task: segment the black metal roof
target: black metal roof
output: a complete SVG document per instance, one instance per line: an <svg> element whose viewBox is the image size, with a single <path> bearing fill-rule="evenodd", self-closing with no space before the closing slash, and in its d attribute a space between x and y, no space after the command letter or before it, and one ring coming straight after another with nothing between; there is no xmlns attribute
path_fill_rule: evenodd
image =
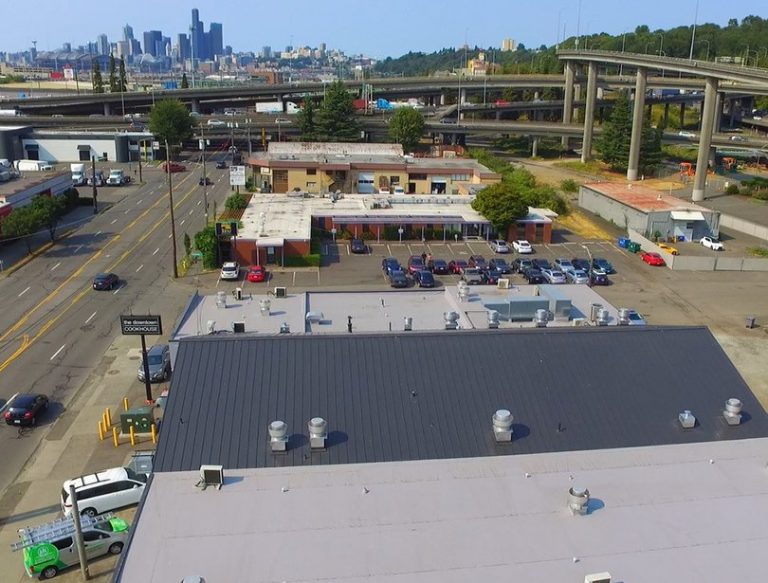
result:
<svg viewBox="0 0 768 583"><path fill-rule="evenodd" d="M614 327L606 328L553 328L509 331L451 331L365 335L288 335L264 337L203 337L181 340L154 466L155 471L197 470L201 464L220 464L227 468L244 468L454 458L683 443L768 436L768 417L708 329L700 327ZM497 444L492 437L491 416L499 408L509 409L515 418L513 443ZM328 450L318 453L309 451L307 421L316 415L327 419L330 429ZM290 437L287 454L270 453L268 424L278 418L288 423ZM738 397L744 404L744 420L741 426L727 426L721 414L727 398ZM676 416L687 408L699 419L695 430L682 430Z"/></svg>

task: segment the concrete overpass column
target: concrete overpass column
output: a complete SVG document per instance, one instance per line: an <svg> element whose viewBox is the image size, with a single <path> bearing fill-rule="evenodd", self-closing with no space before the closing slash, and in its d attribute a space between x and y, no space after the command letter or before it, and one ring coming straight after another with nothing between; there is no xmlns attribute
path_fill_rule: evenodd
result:
<svg viewBox="0 0 768 583"><path fill-rule="evenodd" d="M441 93L440 96L440 106L445 106L446 104L446 97L445 93Z"/></svg>
<svg viewBox="0 0 768 583"><path fill-rule="evenodd" d="M668 125L669 115L670 103L668 102L664 104L663 125L666 128Z"/></svg>
<svg viewBox="0 0 768 583"><path fill-rule="evenodd" d="M717 91L714 112L714 118L713 133L719 133L721 124L722 116L722 94Z"/></svg>
<svg viewBox="0 0 768 583"><path fill-rule="evenodd" d="M729 127L732 128L734 127L735 119L736 115L736 100L731 98L730 103L730 108Z"/></svg>
<svg viewBox="0 0 768 583"><path fill-rule="evenodd" d="M103 115L106 116L110 116L112 115L110 103L104 102L103 105Z"/></svg>
<svg viewBox="0 0 768 583"><path fill-rule="evenodd" d="M714 122L718 85L718 78L706 77L705 96L703 107L702 124L699 142L699 147L697 159L697 164L692 196L694 202L704 200L710 147L711 147L712 131Z"/></svg>
<svg viewBox="0 0 768 583"><path fill-rule="evenodd" d="M574 101L579 102L582 96L582 86L580 82L574 84ZM572 119L574 122L578 122L580 118L580 109L576 104L573 110L573 114ZM581 73L581 68L578 66L576 66L575 71L575 76L579 76Z"/></svg>
<svg viewBox="0 0 768 583"><path fill-rule="evenodd" d="M466 89L462 89L459 95L459 99L461 104L466 104L467 102L467 93Z"/></svg>
<svg viewBox="0 0 768 583"><path fill-rule="evenodd" d="M633 105L633 121L630 146L627 176L628 180L633 181L638 180L640 151L642 138L643 120L643 115L645 107L645 99L647 80L647 70L640 67L637 71Z"/></svg>
<svg viewBox="0 0 768 583"><path fill-rule="evenodd" d="M200 100L198 99L192 99L191 102L191 111L195 113L200 113Z"/></svg>
<svg viewBox="0 0 768 583"><path fill-rule="evenodd" d="M532 138L532 152L531 157L533 158L537 157L539 139L537 135Z"/></svg>
<svg viewBox="0 0 768 583"><path fill-rule="evenodd" d="M564 97L563 120L563 124L570 124L572 119L573 106L574 88L573 82L574 80L574 65L571 61L567 61L565 65L565 78ZM567 136L563 136L561 140L562 146L567 149L569 146L569 139Z"/></svg>
<svg viewBox="0 0 768 583"><path fill-rule="evenodd" d="M686 103L681 101L680 106L680 115L679 124L680 128L684 128L685 126L685 117Z"/></svg>
<svg viewBox="0 0 768 583"><path fill-rule="evenodd" d="M590 62L588 68L588 80L586 98L584 128L581 160L583 164L592 158L592 143L594 119L597 88L597 63Z"/></svg>

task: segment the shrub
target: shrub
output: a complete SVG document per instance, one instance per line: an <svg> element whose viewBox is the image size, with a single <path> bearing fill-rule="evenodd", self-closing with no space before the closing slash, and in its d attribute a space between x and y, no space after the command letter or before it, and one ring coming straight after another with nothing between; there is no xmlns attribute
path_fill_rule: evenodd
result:
<svg viewBox="0 0 768 583"><path fill-rule="evenodd" d="M368 231L364 231L366 232L363 232L360 238L365 241L368 241L377 239L377 235L373 233Z"/></svg>
<svg viewBox="0 0 768 583"><path fill-rule="evenodd" d="M725 189L725 193L729 195L739 194L739 188L737 184L729 184L729 186Z"/></svg>
<svg viewBox="0 0 768 583"><path fill-rule="evenodd" d="M754 198L758 200L768 200L768 190L760 190L752 193L752 198Z"/></svg>
<svg viewBox="0 0 768 583"><path fill-rule="evenodd" d="M247 199L243 195L239 193L234 193L227 198L225 202L225 209L229 211L242 210L246 208L248 203Z"/></svg>
<svg viewBox="0 0 768 583"><path fill-rule="evenodd" d="M561 182L560 186L562 191L570 193L574 193L578 192L579 187L575 180L571 179L566 179Z"/></svg>
<svg viewBox="0 0 768 583"><path fill-rule="evenodd" d="M320 267L321 258L320 254L310 254L303 256L291 256L285 257L284 263L285 267Z"/></svg>

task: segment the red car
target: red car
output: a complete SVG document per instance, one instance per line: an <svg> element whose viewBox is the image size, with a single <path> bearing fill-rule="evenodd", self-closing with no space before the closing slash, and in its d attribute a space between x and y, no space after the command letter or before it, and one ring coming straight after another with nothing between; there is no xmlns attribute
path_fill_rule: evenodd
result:
<svg viewBox="0 0 768 583"><path fill-rule="evenodd" d="M666 265L664 260L658 253L652 252L641 252L641 259L648 264L652 266L664 266Z"/></svg>
<svg viewBox="0 0 768 583"><path fill-rule="evenodd" d="M467 261L463 260L451 260L448 265L449 272L453 274L461 275L464 269L468 267Z"/></svg>
<svg viewBox="0 0 768 583"><path fill-rule="evenodd" d="M250 266L246 277L248 281L256 283L265 281L266 277L266 273L263 267L258 265Z"/></svg>
<svg viewBox="0 0 768 583"><path fill-rule="evenodd" d="M169 172L174 173L186 171L186 167L184 165L173 162L167 163L163 163L162 168L164 172Z"/></svg>

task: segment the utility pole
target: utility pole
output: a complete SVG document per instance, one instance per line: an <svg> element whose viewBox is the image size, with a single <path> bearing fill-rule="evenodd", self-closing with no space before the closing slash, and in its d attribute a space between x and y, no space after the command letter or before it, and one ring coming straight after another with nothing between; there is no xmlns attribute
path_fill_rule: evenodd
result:
<svg viewBox="0 0 768 583"><path fill-rule="evenodd" d="M146 140L140 140L140 146L138 162L139 183L143 182L142 181L142 160L144 153Z"/></svg>
<svg viewBox="0 0 768 583"><path fill-rule="evenodd" d="M92 187L93 209L93 215L97 214L98 210L97 199L97 189L96 180L97 182L96 173L96 160L95 156L92 156Z"/></svg>
<svg viewBox="0 0 768 583"><path fill-rule="evenodd" d="M209 223L208 218L207 180L206 167L206 160L205 156L206 152L206 142L204 136L204 131L202 122L200 126L201 132L201 139L202 161L202 174L203 190L204 204L205 226L207 227Z"/></svg>
<svg viewBox="0 0 768 583"><path fill-rule="evenodd" d="M168 175L169 197L171 229L172 248L173 274L174 279L178 279L177 252L177 248L174 213L173 193L172 174L170 164L170 150L167 138L165 141L166 151L166 171Z"/></svg>
<svg viewBox="0 0 768 583"><path fill-rule="evenodd" d="M76 489L74 484L69 484L69 498L72 504L72 516L75 528L75 539L80 563L83 580L89 580L90 576L88 567L87 558L85 551L82 532L81 519L76 493Z"/></svg>

